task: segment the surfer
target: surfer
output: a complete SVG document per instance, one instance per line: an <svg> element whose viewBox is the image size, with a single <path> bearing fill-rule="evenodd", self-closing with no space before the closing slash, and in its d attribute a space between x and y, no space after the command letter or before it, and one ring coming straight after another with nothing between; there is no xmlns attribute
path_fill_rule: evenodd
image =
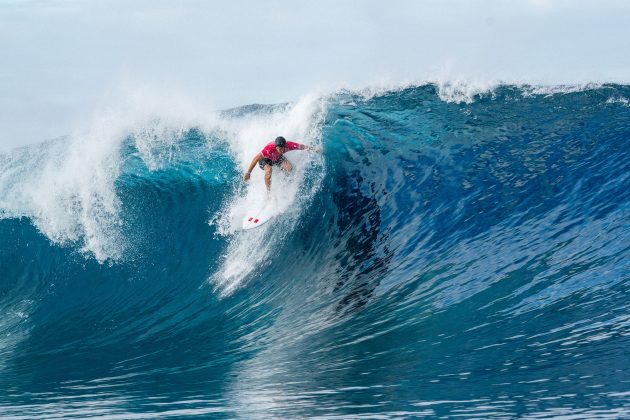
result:
<svg viewBox="0 0 630 420"><path fill-rule="evenodd" d="M267 191L270 194L272 169L273 166L280 166L281 169L290 173L293 167L289 160L284 157L284 153L294 150L306 150L320 152L320 150L299 143L288 141L283 137L279 136L273 142L269 142L253 159L247 171L244 176L244 181L247 182L250 178L251 173L257 163L265 173L264 178Z"/></svg>

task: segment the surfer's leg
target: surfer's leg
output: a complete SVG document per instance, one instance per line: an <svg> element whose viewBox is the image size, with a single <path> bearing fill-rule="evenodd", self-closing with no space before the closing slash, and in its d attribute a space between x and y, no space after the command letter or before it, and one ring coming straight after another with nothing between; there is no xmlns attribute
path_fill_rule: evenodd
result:
<svg viewBox="0 0 630 420"><path fill-rule="evenodd" d="M281 165L282 170L286 171L287 172L291 172L292 170L292 165L289 160L285 158L282 162Z"/></svg>
<svg viewBox="0 0 630 420"><path fill-rule="evenodd" d="M265 174L264 177L265 183L267 190L268 193L270 193L271 184L272 166L273 165L267 164L264 166L264 170Z"/></svg>

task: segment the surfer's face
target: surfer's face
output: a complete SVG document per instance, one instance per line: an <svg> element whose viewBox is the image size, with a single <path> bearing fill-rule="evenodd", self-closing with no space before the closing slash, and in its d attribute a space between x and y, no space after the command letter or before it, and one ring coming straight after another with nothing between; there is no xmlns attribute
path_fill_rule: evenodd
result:
<svg viewBox="0 0 630 420"><path fill-rule="evenodd" d="M276 146L276 150L277 150L279 154L283 154L285 152L286 148L282 146Z"/></svg>

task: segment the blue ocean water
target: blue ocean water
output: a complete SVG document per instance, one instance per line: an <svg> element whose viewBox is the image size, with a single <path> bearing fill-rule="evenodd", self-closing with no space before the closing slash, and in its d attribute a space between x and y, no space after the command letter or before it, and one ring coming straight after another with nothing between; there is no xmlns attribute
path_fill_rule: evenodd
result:
<svg viewBox="0 0 630 420"><path fill-rule="evenodd" d="M64 138L13 150L0 156L0 418L176 418L197 415L220 418L384 418L435 417L492 418L618 418L630 416L630 110L628 85L544 88L502 86L466 97L432 84L382 92L341 92L292 104L246 106L221 113L207 126L150 120L129 129ZM323 154L289 153L297 172L291 177L274 174L274 192L284 211L274 222L248 233L237 230L244 208L258 200L263 186L259 169L248 186L241 176L251 158L274 134L323 148Z"/></svg>

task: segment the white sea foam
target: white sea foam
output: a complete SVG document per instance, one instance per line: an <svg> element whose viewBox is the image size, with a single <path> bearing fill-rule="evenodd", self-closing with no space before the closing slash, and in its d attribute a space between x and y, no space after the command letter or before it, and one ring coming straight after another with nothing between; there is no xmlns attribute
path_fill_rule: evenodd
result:
<svg viewBox="0 0 630 420"><path fill-rule="evenodd" d="M496 89L503 86L513 86L520 90L523 96L527 97L538 96L549 96L581 92L601 88L605 84L590 82L557 85L551 84L534 84L517 80L513 81L491 80L479 80L451 78L431 78L427 79L419 79L412 81L404 81L399 83L389 82L377 83L357 89L341 87L326 95L331 96L336 94L349 93L359 95L362 99L367 100L377 97L399 92L406 89L423 86L431 85L435 87L439 99L447 103L470 104L480 97L488 96L494 98Z"/></svg>
<svg viewBox="0 0 630 420"><path fill-rule="evenodd" d="M494 97L495 90L502 86L513 86L519 89L524 97L541 96L547 97L557 95L576 93L601 88L604 84L591 82L557 85L535 84L524 83L519 81L514 82L498 81L471 81L461 80L457 81L440 80L429 82L435 85L438 91L438 97L445 102L460 103L464 103L469 104L474 102L476 97L485 96L489 96Z"/></svg>
<svg viewBox="0 0 630 420"><path fill-rule="evenodd" d="M0 206L5 216L14 217L28 216L43 234L56 243L81 242L83 250L91 253L100 261L121 256L119 224L118 214L120 203L114 192L113 184L119 173L120 163L118 156L119 141L115 140L119 135L108 130L106 119L93 126L85 135L71 137L42 146L38 145L25 148L13 153L6 158L7 163L2 169Z"/></svg>
<svg viewBox="0 0 630 420"><path fill-rule="evenodd" d="M524 96L551 96L561 94L565 94L576 93L601 88L603 84L599 83L590 83L584 83L556 85L530 85L526 84L520 85Z"/></svg>
<svg viewBox="0 0 630 420"><path fill-rule="evenodd" d="M630 107L630 101L629 99L622 96L618 96L618 97L609 98L606 102L608 104L619 104L623 105L627 107Z"/></svg>
<svg viewBox="0 0 630 420"><path fill-rule="evenodd" d="M497 86L498 82L471 82L459 80L460 81L441 81L443 80L434 82L437 89L439 98L445 102L462 103L472 103L475 97L484 94L491 94Z"/></svg>
<svg viewBox="0 0 630 420"><path fill-rule="evenodd" d="M150 170L158 168L168 159L169 149L176 146L182 131L189 126L212 126L212 114L204 112L191 101L171 95L158 94L146 89L121 89L100 106L92 119L76 129L70 136L50 142L14 149L0 156L0 217L28 217L43 235L54 243L62 245L77 244L82 251L101 262L121 260L129 244L124 232L120 215L121 205L115 186L122 167L121 147L126 139L132 139L140 156Z"/></svg>

